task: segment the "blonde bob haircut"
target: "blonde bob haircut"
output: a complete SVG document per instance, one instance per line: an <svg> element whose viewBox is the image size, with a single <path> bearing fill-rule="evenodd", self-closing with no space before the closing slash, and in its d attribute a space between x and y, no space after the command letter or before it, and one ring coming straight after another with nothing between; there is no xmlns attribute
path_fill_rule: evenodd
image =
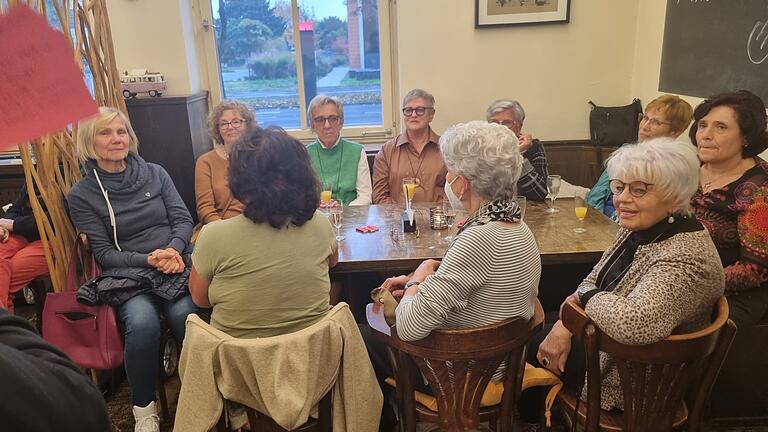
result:
<svg viewBox="0 0 768 432"><path fill-rule="evenodd" d="M607 170L611 180L617 179L627 183L638 181L644 182L659 190L664 198L672 201L672 211L690 215L692 211L690 202L691 198L698 188L699 178L699 162L696 147L684 142L674 140L668 137L659 137L645 141L641 144L631 144L625 145L613 152L607 161Z"/></svg>
<svg viewBox="0 0 768 432"><path fill-rule="evenodd" d="M93 145L96 134L114 120L115 118L119 118L124 124L129 136L129 152L138 156L138 140L132 127L129 119L124 113L113 107L100 107L97 114L78 123L77 144L77 150L78 156L81 161L92 160L97 160L98 158Z"/></svg>

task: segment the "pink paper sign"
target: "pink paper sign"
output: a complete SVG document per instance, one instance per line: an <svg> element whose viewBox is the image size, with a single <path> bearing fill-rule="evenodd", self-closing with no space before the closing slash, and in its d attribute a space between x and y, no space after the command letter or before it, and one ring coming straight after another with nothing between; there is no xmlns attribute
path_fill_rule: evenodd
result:
<svg viewBox="0 0 768 432"><path fill-rule="evenodd" d="M50 27L44 18L25 6L15 6L5 15L0 15L0 150L10 148L34 138L59 130L83 118L96 114L97 106L85 85L83 75L74 60L74 55L63 34Z"/></svg>

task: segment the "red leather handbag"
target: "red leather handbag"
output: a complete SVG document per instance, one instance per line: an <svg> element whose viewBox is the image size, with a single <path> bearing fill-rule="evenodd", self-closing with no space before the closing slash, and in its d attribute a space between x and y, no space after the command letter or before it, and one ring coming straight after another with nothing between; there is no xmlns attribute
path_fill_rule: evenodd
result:
<svg viewBox="0 0 768 432"><path fill-rule="evenodd" d="M67 282L65 290L59 293L49 293L46 298L43 313L43 338L64 352L80 367L100 370L116 368L122 364L124 359L122 335L118 327L114 309L108 305L89 306L79 303L76 298L76 293L80 284L100 274L100 269L92 255L85 252L82 239L77 236L68 267ZM82 264L82 276L78 279L78 262Z"/></svg>

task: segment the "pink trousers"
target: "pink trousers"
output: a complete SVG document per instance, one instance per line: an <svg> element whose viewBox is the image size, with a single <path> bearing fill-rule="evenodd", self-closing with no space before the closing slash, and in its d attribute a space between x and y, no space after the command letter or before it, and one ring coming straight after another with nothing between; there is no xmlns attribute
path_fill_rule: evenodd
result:
<svg viewBox="0 0 768 432"><path fill-rule="evenodd" d="M23 237L15 234L10 234L7 243L0 243L0 306L13 313L13 295L24 287L37 277L48 274L48 269L42 244L40 240L30 242Z"/></svg>

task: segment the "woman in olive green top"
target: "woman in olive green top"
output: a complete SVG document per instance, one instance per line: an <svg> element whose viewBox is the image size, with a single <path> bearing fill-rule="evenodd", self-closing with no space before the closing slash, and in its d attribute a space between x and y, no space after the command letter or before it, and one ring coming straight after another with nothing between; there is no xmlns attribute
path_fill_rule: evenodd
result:
<svg viewBox="0 0 768 432"><path fill-rule="evenodd" d="M313 168L322 182L331 185L334 199L340 200L346 205L370 205L372 189L370 172L364 148L361 144L341 138L340 133L344 123L343 105L338 98L324 95L317 95L310 103L308 109L308 117L313 130L318 138L307 147Z"/></svg>
<svg viewBox="0 0 768 432"><path fill-rule="evenodd" d="M337 263L338 247L330 223L317 209L319 201L319 187L304 146L281 130L268 129L248 131L230 153L229 175L232 194L245 205L244 214L203 227L192 256L193 264L189 285L192 298L198 306L213 307L211 325L235 337L243 338L268 337L298 331L319 321L329 311L329 269Z"/></svg>

